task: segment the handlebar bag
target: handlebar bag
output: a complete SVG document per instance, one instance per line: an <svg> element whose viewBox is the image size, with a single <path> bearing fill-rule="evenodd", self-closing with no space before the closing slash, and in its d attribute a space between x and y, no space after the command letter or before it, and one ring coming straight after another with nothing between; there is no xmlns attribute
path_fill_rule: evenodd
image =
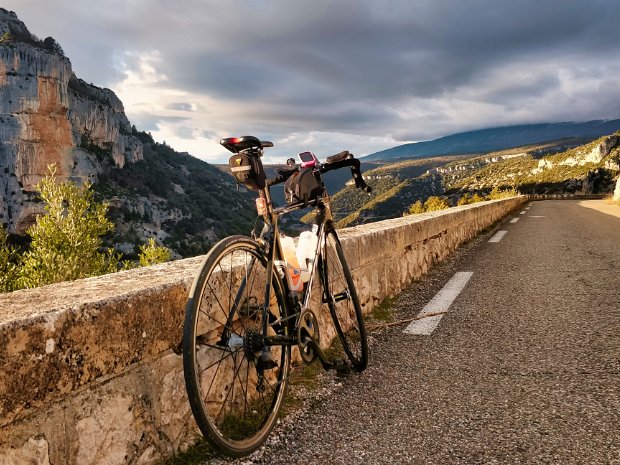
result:
<svg viewBox="0 0 620 465"><path fill-rule="evenodd" d="M292 204L302 202L306 205L321 196L323 191L323 186L315 174L313 168L307 168L295 173L286 181L284 191L286 200L288 204Z"/></svg>
<svg viewBox="0 0 620 465"><path fill-rule="evenodd" d="M265 188L266 176L261 160L258 156L250 153L241 152L230 157L229 162L229 166L233 175L238 182L253 190L260 190Z"/></svg>

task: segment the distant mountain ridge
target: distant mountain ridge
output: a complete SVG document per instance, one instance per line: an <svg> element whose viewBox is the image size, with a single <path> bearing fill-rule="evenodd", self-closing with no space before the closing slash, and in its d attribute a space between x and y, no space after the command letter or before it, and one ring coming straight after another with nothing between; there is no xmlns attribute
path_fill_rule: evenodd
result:
<svg viewBox="0 0 620 465"><path fill-rule="evenodd" d="M364 161L377 160L391 160L399 158L410 158L457 154L475 154L484 153L544 142L568 138L573 139L593 139L620 130L620 119L612 120L594 120L586 122L570 122L518 125L484 129L459 133L428 141L405 144L381 151L362 157Z"/></svg>

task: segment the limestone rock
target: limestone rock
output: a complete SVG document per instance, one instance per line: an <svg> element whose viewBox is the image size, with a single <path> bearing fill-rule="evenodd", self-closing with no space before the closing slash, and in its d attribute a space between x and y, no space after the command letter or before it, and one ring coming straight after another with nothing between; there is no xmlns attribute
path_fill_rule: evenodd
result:
<svg viewBox="0 0 620 465"><path fill-rule="evenodd" d="M553 163L551 160L545 159L541 159L538 163L538 168L545 169L549 169L553 168Z"/></svg>
<svg viewBox="0 0 620 465"><path fill-rule="evenodd" d="M132 446L138 442L140 436L139 423L135 421L134 412L134 406L131 398L120 395L111 396L106 403L99 406L86 417L77 422L76 429L79 439L79 448L77 454L77 463L97 465L120 465L124 463Z"/></svg>
<svg viewBox="0 0 620 465"><path fill-rule="evenodd" d="M34 186L46 175L49 164L55 164L59 180L71 179L79 183L96 180L104 165L122 167L128 162L134 162L143 158L142 142L131 134L131 127L120 101L112 91L98 88L78 79L73 75L70 61L58 50L35 38L13 12L0 8L0 34L9 33L9 39L0 42L0 223L6 224L11 232L22 233L32 221L32 214L38 211L33 194Z"/></svg>
<svg viewBox="0 0 620 465"><path fill-rule="evenodd" d="M31 438L19 448L3 448L0 452L0 465L50 465L48 447L47 441L43 438L35 439L36 438Z"/></svg>
<svg viewBox="0 0 620 465"><path fill-rule="evenodd" d="M614 148L620 146L620 136L615 135L611 135L603 140L600 144L592 149L584 158L584 162L589 163L599 163L605 157L609 155Z"/></svg>

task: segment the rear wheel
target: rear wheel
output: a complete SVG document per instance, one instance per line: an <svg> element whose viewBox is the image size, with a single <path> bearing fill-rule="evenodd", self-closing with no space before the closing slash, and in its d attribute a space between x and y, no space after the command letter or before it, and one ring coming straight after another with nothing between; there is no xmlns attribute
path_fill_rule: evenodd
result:
<svg viewBox="0 0 620 465"><path fill-rule="evenodd" d="M368 359L368 353L367 336L362 313L354 283L338 238L334 229L327 231L324 256L320 257L320 275L323 287L324 297L327 303L340 341L335 344L335 350L339 351L348 358L356 371L362 371L367 367Z"/></svg>
<svg viewBox="0 0 620 465"><path fill-rule="evenodd" d="M273 270L267 312L263 312L266 292L268 260L256 242L244 236L233 236L221 241L209 252L193 285L186 311L183 340L183 358L186 387L193 415L202 433L211 444L226 455L241 456L249 454L265 441L275 423L286 392L290 359L290 346L273 346L269 348L265 343L265 337L286 336L289 330L277 320L287 315L282 284L277 272Z"/></svg>

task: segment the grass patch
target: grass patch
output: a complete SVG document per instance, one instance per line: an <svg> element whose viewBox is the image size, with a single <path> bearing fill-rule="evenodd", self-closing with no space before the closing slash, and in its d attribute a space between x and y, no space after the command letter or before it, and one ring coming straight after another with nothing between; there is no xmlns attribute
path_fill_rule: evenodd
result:
<svg viewBox="0 0 620 465"><path fill-rule="evenodd" d="M393 298L386 298L376 307L375 307L369 316L368 320L375 322L388 322L392 320L392 309L395 299Z"/></svg>
<svg viewBox="0 0 620 465"><path fill-rule="evenodd" d="M185 452L177 453L163 462L162 465L202 465L208 459L218 457L218 455L203 438L198 438L196 443L188 448Z"/></svg>
<svg viewBox="0 0 620 465"><path fill-rule="evenodd" d="M280 419L298 410L303 407L307 398L306 392L318 389L320 385L319 375L323 370L320 361L316 360L307 366L303 361L300 365L294 363L289 373L289 389L284 403L279 414Z"/></svg>

